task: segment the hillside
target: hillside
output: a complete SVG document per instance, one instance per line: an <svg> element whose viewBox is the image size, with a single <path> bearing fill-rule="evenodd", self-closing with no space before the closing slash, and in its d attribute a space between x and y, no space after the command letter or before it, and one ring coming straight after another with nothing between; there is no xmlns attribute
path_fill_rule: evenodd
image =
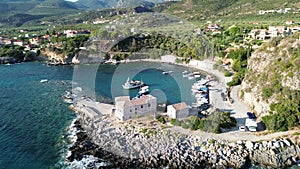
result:
<svg viewBox="0 0 300 169"><path fill-rule="evenodd" d="M74 3L78 9L88 10L92 10L104 8L115 8L126 7L135 6L147 3L145 4L153 3L151 4L163 2L166 0L112 0L108 1L104 0L78 0L78 1Z"/></svg>
<svg viewBox="0 0 300 169"><path fill-rule="evenodd" d="M265 44L258 50L253 53L248 61L248 71L242 84L242 89L241 96L248 105L255 111L257 116L263 119L268 129L275 130L286 130L298 125L300 120L300 52L300 42L298 38L299 35L296 35L297 38L290 37L283 39L279 37L271 40Z"/></svg>
<svg viewBox="0 0 300 169"><path fill-rule="evenodd" d="M269 22L284 23L288 19L293 19L300 22L298 8L300 8L299 1L295 0L266 0L262 1L254 0L183 0L183 1L175 3L165 9L164 12L188 19L188 20L197 22L202 21L217 21L221 19L226 22L227 21L233 23L243 23L254 22L271 23ZM260 10L274 10L274 13L267 13L263 15L258 14ZM289 12L284 14L282 13L276 13L281 9L283 10L287 8L292 8Z"/></svg>
<svg viewBox="0 0 300 169"><path fill-rule="evenodd" d="M68 2L61 0L47 0L43 2L38 4L33 8L26 12L26 13L34 15L57 15L62 14L75 13L78 9L72 4Z"/></svg>

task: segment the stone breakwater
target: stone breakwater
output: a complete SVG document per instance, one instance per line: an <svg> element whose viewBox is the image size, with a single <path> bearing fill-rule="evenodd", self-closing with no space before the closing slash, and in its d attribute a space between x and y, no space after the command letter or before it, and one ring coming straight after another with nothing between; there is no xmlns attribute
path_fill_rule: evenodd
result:
<svg viewBox="0 0 300 169"><path fill-rule="evenodd" d="M146 167L155 167L168 166L171 168L198 168L202 167L215 168L225 168L229 167L238 168L246 168L253 164L277 168L289 166L295 164L299 164L300 154L300 150L299 146L289 139L285 138L266 141L260 141L256 142L246 141L229 142L225 140L215 140L208 138L203 138L194 136L179 134L173 131L168 127L161 128L159 122L151 121L146 124L142 122L132 121L121 123L109 115L87 114L82 111L77 111L80 122L90 140L104 151L114 154L113 160L106 159L113 164L117 161L114 157L120 157L117 159L126 159L128 165L132 167L142 165ZM116 163L114 166L118 166Z"/></svg>

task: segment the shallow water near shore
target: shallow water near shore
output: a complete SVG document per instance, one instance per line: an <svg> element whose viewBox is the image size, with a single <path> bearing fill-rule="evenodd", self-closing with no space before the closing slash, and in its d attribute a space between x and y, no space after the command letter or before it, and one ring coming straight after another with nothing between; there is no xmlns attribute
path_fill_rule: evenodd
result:
<svg viewBox="0 0 300 169"><path fill-rule="evenodd" d="M65 91L72 89L72 81L74 77L74 69L80 69L96 67L95 88L96 98L102 97L109 98L120 95L129 95L133 97L137 94L138 89L129 91L123 90L121 86L126 80L129 75L136 80L142 80L150 86L150 90L152 94L160 97L162 102L167 101L173 103L183 100L190 103L194 99L191 95L190 88L193 82L182 78L182 72L187 68L178 66L158 63L130 63L122 65L96 65L60 66L47 67L45 64L36 62L9 65L0 65L0 131L0 168L23 168L38 169L54 167L61 159L62 151L65 146L62 139L65 130L75 117L75 114L68 109L68 104L64 103L61 97ZM168 75L163 75L161 71L174 71ZM47 83L41 83L40 79L48 79ZM139 67L148 68L141 71L136 71ZM85 83L78 82L84 89ZM118 69L122 70L124 68L130 71L118 71ZM117 76L113 72L117 72Z"/></svg>

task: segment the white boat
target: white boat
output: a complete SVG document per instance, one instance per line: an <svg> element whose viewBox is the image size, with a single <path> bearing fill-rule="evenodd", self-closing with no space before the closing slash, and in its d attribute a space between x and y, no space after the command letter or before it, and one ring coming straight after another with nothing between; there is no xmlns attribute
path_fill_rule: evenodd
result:
<svg viewBox="0 0 300 169"><path fill-rule="evenodd" d="M188 77L188 76L190 72L186 70L182 72L182 76L184 77Z"/></svg>
<svg viewBox="0 0 300 169"><path fill-rule="evenodd" d="M140 87L144 85L143 81L130 80L129 76L127 80L123 85L122 84L123 89L132 89Z"/></svg>
<svg viewBox="0 0 300 169"><path fill-rule="evenodd" d="M174 72L172 71L165 71L161 73L164 75L169 74Z"/></svg>
<svg viewBox="0 0 300 169"><path fill-rule="evenodd" d="M141 87L138 93L140 96L143 95L148 94L149 90L149 86L145 86Z"/></svg>
<svg viewBox="0 0 300 169"><path fill-rule="evenodd" d="M198 72L193 72L193 74L195 78L199 78L200 77L200 73Z"/></svg>
<svg viewBox="0 0 300 169"><path fill-rule="evenodd" d="M195 78L193 73L189 73L191 74L188 74L188 79L191 80Z"/></svg>
<svg viewBox="0 0 300 169"><path fill-rule="evenodd" d="M188 74L190 72L186 70L181 73L183 74Z"/></svg>
<svg viewBox="0 0 300 169"><path fill-rule="evenodd" d="M72 98L64 98L64 102L67 103L71 104L75 102L74 101Z"/></svg>
<svg viewBox="0 0 300 169"><path fill-rule="evenodd" d="M40 80L40 83L44 83L48 82L48 79L44 79Z"/></svg>

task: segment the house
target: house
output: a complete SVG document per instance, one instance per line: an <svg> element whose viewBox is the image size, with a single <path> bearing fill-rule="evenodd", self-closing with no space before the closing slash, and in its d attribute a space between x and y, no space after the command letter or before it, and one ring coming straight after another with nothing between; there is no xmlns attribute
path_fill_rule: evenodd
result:
<svg viewBox="0 0 300 169"><path fill-rule="evenodd" d="M294 20L289 20L285 22L287 23L285 24L290 25L295 23Z"/></svg>
<svg viewBox="0 0 300 169"><path fill-rule="evenodd" d="M15 45L22 46L24 45L24 41L20 40L17 40L12 42L14 46Z"/></svg>
<svg viewBox="0 0 300 169"><path fill-rule="evenodd" d="M67 38L79 36L80 35L89 34L92 32L89 30L64 30L64 34L66 34Z"/></svg>
<svg viewBox="0 0 300 169"><path fill-rule="evenodd" d="M167 115L171 118L175 119L182 118L187 118L189 115L189 108L186 104L185 102L180 102L182 103L177 103L172 105L168 105L167 108Z"/></svg>
<svg viewBox="0 0 300 169"><path fill-rule="evenodd" d="M151 115L156 113L157 109L157 98L151 95L144 95L139 98L133 99L131 101L129 96L124 96L116 97L115 100L115 115L119 120L123 121L134 118L142 116Z"/></svg>
<svg viewBox="0 0 300 169"><path fill-rule="evenodd" d="M109 22L109 20L101 18L100 20L99 18L95 20L94 19L93 24L101 24Z"/></svg>
<svg viewBox="0 0 300 169"><path fill-rule="evenodd" d="M209 24L207 28L209 30L213 30L211 31L215 30L219 30L220 28L218 24Z"/></svg>

